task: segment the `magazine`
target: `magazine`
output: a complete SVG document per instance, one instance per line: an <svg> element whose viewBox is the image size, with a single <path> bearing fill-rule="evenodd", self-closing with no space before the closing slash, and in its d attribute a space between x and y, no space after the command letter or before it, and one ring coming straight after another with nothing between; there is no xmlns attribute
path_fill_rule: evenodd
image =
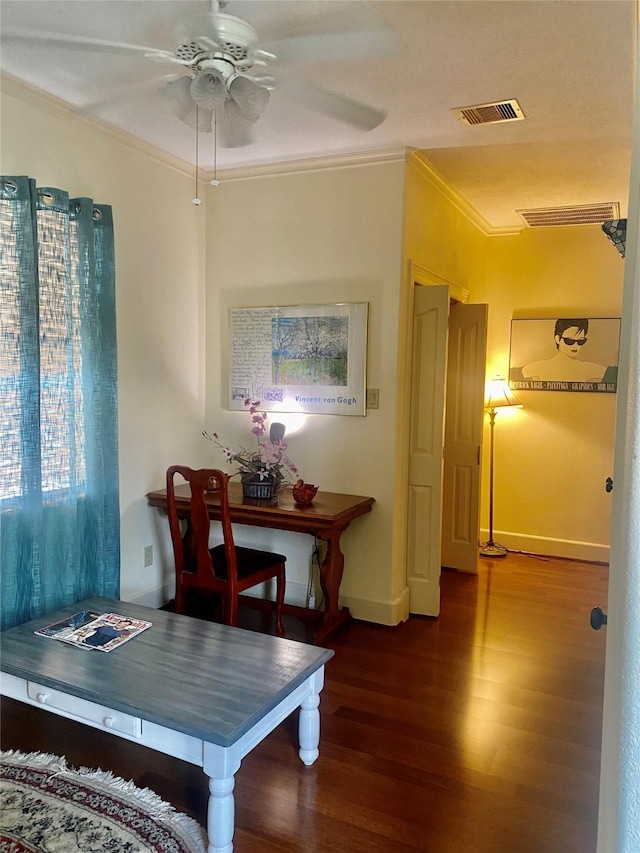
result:
<svg viewBox="0 0 640 853"><path fill-rule="evenodd" d="M87 610L83 610L64 619L38 629L33 633L62 640L75 630L83 627L92 622L101 615L97 612Z"/></svg>
<svg viewBox="0 0 640 853"><path fill-rule="evenodd" d="M150 627L153 623L143 620L137 620L114 613L99 614L88 610L84 610L64 619L36 630L36 634L59 640L87 650L97 649L101 651L108 652Z"/></svg>

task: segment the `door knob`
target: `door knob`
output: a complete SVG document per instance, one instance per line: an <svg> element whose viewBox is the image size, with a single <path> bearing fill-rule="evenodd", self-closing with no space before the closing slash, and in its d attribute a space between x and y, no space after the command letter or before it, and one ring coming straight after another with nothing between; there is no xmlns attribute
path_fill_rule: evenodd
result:
<svg viewBox="0 0 640 853"><path fill-rule="evenodd" d="M607 616L598 605L592 608L590 615L590 623L591 627L595 630L599 630L602 626L607 624Z"/></svg>
<svg viewBox="0 0 640 853"><path fill-rule="evenodd" d="M613 480L611 477L607 477L606 480L605 485L605 489L607 493L608 493L612 492L613 488Z"/></svg>

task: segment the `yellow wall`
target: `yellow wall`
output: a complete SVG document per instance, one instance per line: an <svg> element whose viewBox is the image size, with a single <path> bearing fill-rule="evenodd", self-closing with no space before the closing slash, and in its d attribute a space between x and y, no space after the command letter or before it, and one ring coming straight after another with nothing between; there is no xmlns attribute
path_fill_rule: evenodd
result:
<svg viewBox="0 0 640 853"><path fill-rule="evenodd" d="M413 292L415 273L419 272L421 282L448 284L453 288L469 291L485 278L487 238L453 202L440 182L416 154L408 160L405 183L405 224L403 236L403 271L401 283L400 325L402 330L398 355L398 436L396 467L396 523L394 527L394 561L396 586L406 585L407 479L407 462L409 431L412 327L413 321Z"/></svg>
<svg viewBox="0 0 640 853"><path fill-rule="evenodd" d="M468 289L470 302L489 304L487 376L507 375L511 318L563 316L620 317L623 273L623 262L597 226L524 229L516 236L486 236L456 204L456 200L415 154L407 168L404 244L404 289L401 310L401 325L409 334L411 310L411 279L408 272L409 260L429 271L435 279ZM611 497L603 487L607 476L612 476L616 397L612 394L518 391L524 409L499 413L496 419L494 537L514 550L594 560L608 560ZM404 563L406 446L400 441L397 471L397 505L394 547L396 565ZM401 342L399 354L399 436L407 436L410 354ZM486 417L483 452L482 525L481 539L488 535L489 431Z"/></svg>
<svg viewBox="0 0 640 853"><path fill-rule="evenodd" d="M612 476L616 394L517 391L524 409L497 414L495 432L495 471L494 536L509 547L540 553L607 561L608 555L611 497L604 489L606 477ZM604 236L599 225L523 229L518 236L489 238L486 284L471 286L471 301L490 302L487 376L507 375L511 318L544 318L560 316L620 317L624 263L614 248ZM483 518L488 518L487 491L485 487Z"/></svg>
<svg viewBox="0 0 640 853"><path fill-rule="evenodd" d="M289 453L305 480L319 484L322 490L373 496L376 501L372 513L356 520L342 538L345 566L340 598L356 617L392 624L397 623L400 603L392 590L391 547L393 523L393 500L396 391L396 367L403 204L404 159L397 162L225 182L210 190L207 200L207 429L221 434L227 444L250 443L248 415L226 411L226 365L228 308L233 307L259 307L367 301L369 308L367 386L380 389L379 410L369 410L366 416L310 415L302 432L289 437ZM282 550L288 556L287 599L294 602L306 588L310 562L310 538L302 535L244 529L244 537ZM222 453L212 445L208 458L211 464L222 464Z"/></svg>
<svg viewBox="0 0 640 853"><path fill-rule="evenodd" d="M487 238L462 210L456 205L455 200L435 177L435 173L417 155L413 154L407 164L405 195L405 226L403 238L403 256L406 261L411 260L434 273L441 278L460 287L470 290L485 279L486 267Z"/></svg>

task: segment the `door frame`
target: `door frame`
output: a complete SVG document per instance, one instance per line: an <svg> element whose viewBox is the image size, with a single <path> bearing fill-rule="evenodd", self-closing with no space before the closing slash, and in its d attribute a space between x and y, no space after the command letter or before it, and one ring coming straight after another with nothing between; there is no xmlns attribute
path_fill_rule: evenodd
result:
<svg viewBox="0 0 640 853"><path fill-rule="evenodd" d="M636 65L636 84L624 278L618 391L616 405L616 424L609 585L607 611L606 645L597 852L635 849L640 835L640 805L638 775L638 708L640 689L638 682L640 630L640 609L638 603L640 584L640 530L635 522L640 506L640 458L637 452L637 436L640 426L640 223L640 57ZM640 20L637 33L640 39Z"/></svg>

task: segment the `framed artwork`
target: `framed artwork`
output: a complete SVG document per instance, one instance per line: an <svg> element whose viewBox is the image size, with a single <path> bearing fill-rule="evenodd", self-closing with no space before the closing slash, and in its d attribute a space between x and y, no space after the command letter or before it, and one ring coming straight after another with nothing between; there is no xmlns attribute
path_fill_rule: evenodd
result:
<svg viewBox="0 0 640 853"><path fill-rule="evenodd" d="M617 389L620 325L620 318L582 318L571 317L547 319L512 319L509 364L509 387L515 390L528 390L615 393Z"/></svg>
<svg viewBox="0 0 640 853"><path fill-rule="evenodd" d="M340 303L331 305L311 305L263 308L238 308L229 310L229 410L243 410L245 398L260 399L262 410L363 416L367 413L365 395L368 303Z"/></svg>

